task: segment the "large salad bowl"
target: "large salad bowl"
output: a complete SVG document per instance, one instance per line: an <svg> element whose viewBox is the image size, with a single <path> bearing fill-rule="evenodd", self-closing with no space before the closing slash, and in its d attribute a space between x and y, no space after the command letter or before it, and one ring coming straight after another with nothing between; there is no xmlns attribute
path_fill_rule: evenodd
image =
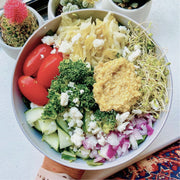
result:
<svg viewBox="0 0 180 180"><path fill-rule="evenodd" d="M89 170L97 170L109 168L127 163L140 154L147 148L149 147L151 143L155 140L163 127L168 117L168 114L170 110L170 106L172 97L172 85L171 72L169 73L168 78L168 96L169 102L166 106L166 111L162 112L157 120L154 124L154 131L152 135L147 137L143 143L139 145L138 149L130 151L129 153L116 159L113 161L109 161L100 166L91 166L87 165L85 161L78 159L73 162L66 161L61 158L61 153L59 153L50 148L46 143L42 141L42 135L33 128L29 126L25 118L25 114L24 113L27 109L23 102L21 93L18 87L18 79L22 74L22 70L23 64L28 53L40 43L42 38L44 37L49 30L56 32L60 22L62 16L59 16L51 20L46 23L41 27L31 36L22 49L17 59L17 63L15 68L14 73L12 84L12 102L15 115L18 123L25 136L26 136L33 146L35 146L39 151L53 160L61 164L74 168ZM90 9L92 10L80 10L76 12L68 13L71 17L74 13L80 18L86 18L90 17L103 19L108 12L109 11ZM116 13L112 12L115 18L123 25L128 26L128 22L131 21L135 25L139 25L135 21L123 15ZM154 42L157 47L157 53L163 53L160 47ZM141 26L140 27L141 29L145 29ZM165 59L167 61L166 56Z"/></svg>

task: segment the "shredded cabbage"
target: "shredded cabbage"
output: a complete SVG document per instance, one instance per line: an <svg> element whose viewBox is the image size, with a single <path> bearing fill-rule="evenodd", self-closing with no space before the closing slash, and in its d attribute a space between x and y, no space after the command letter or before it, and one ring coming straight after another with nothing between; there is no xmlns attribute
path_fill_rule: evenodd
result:
<svg viewBox="0 0 180 180"><path fill-rule="evenodd" d="M112 60L116 58L117 53L122 53L122 50L126 44L128 39L127 32L120 32L118 23L110 12L103 20L97 19L94 22L91 17L85 20L76 18L78 17L71 18L67 15L63 16L59 26L58 31L57 29L58 38L55 43L58 48L64 40L72 46L70 54L70 59L75 60L73 61L80 59L87 62L90 62L92 66L96 66L99 61L106 62ZM100 45L95 47L93 41L100 40L104 42L103 47ZM73 37L75 40L78 35L80 36L77 40L72 42Z"/></svg>

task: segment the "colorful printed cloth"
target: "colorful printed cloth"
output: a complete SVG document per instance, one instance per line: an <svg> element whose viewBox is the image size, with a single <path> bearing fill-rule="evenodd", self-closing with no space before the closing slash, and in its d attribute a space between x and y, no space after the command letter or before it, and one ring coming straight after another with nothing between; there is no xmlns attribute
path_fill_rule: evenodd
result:
<svg viewBox="0 0 180 180"><path fill-rule="evenodd" d="M146 179L153 180L157 180L161 179L166 180L176 180L180 179L180 141L177 142L156 153L132 165L119 172L108 178L106 179L120 180L124 179L133 180L148 180Z"/></svg>

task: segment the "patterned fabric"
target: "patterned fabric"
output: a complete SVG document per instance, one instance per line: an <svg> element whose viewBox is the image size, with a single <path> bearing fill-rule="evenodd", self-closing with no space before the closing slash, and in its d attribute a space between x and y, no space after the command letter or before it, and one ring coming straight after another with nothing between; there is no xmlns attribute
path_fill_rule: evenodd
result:
<svg viewBox="0 0 180 180"><path fill-rule="evenodd" d="M119 172L108 178L106 179L123 180L121 179L136 180L148 180L146 179L153 180L157 180L161 179L166 180L176 180L180 179L180 141L177 142L156 153L132 165Z"/></svg>

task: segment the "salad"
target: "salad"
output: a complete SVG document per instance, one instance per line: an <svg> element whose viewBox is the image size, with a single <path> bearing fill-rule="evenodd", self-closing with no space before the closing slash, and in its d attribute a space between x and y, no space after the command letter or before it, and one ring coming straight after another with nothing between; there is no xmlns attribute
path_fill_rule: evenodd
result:
<svg viewBox="0 0 180 180"><path fill-rule="evenodd" d="M28 108L25 113L26 119L29 125L42 133L42 140L49 144L54 150L61 153L61 158L74 162L77 158L82 158L91 166L101 165L107 161L111 161L126 154L130 151L137 149L140 144L149 136L153 134L153 126L162 111L164 111L168 102L167 87L168 65L163 58L156 53L156 47L151 38L144 33L139 27L134 27L130 22L128 27L122 26L114 17L111 13L108 13L103 20L90 18L86 19L79 19L75 16L71 17L63 15L59 27L56 33L49 34L42 38L42 43L27 55L23 67L23 74L18 81L19 88L22 93L24 101Z"/></svg>

